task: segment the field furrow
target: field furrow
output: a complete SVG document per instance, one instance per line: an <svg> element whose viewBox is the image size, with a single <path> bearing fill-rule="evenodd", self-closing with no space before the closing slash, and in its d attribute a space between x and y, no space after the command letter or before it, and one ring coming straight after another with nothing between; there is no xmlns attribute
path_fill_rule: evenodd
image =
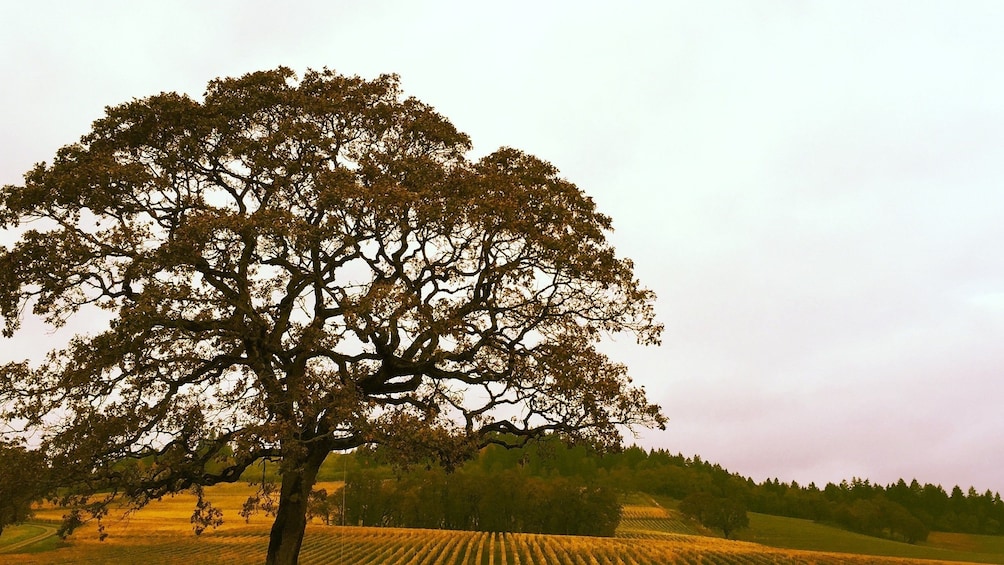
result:
<svg viewBox="0 0 1004 565"><path fill-rule="evenodd" d="M802 564L831 565L933 563L928 561L775 549L751 543L692 536L674 540L638 540L521 534L492 534L448 531L326 527L311 529L306 536L301 561L305 565L340 563L347 565L714 565ZM0 555L0 561L33 564L73 563L112 564L127 562L174 565L244 563L260 562L267 546L267 534L206 534L198 538L190 535L160 534L137 538L111 538L107 542L78 539L66 548L45 553Z"/></svg>

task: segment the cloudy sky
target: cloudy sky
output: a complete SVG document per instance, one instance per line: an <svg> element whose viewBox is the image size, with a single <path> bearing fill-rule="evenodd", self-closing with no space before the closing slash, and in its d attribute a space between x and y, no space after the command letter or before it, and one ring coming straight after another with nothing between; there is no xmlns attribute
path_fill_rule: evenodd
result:
<svg viewBox="0 0 1004 565"><path fill-rule="evenodd" d="M0 184L20 183L22 172L85 133L106 106L168 90L201 96L209 79L286 65L298 70L326 67L367 77L398 72L406 92L432 105L473 138L476 155L510 144L549 160L614 218L613 241L621 253L634 259L639 277L657 292L660 316L667 328L661 348L637 348L626 338L607 345L672 419L666 432L642 432L640 444L700 456L746 476L823 483L858 476L885 484L900 478L1004 492L1004 66L1004 2L841 1L655 1L645 2L347 2L64 1L0 2ZM31 322L17 339L0 343L0 361L40 355L61 338Z"/></svg>

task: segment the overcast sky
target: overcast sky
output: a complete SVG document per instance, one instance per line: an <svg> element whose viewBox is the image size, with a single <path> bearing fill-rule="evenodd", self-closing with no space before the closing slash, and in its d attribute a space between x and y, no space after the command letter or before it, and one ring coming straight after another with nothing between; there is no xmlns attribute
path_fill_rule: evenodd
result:
<svg viewBox="0 0 1004 565"><path fill-rule="evenodd" d="M399 73L405 92L431 104L472 137L477 156L509 144L552 162L614 218L613 240L620 253L633 259L640 279L658 293L658 311L667 328L661 348L638 348L625 337L605 348L627 365L671 419L667 432L642 432L640 444L703 457L745 476L822 484L855 476L886 484L900 478L1004 492L1004 28L1004 2L847 1L417 2L0 1L0 184L21 183L21 173L85 133L105 107L166 90L201 96L209 79L287 65L298 71L326 66L344 74ZM0 342L0 361L42 355L59 337L32 323L16 340Z"/></svg>

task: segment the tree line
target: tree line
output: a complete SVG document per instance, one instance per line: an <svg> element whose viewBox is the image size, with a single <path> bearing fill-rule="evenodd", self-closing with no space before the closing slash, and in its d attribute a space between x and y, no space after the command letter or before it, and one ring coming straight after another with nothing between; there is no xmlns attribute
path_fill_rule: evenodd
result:
<svg viewBox="0 0 1004 565"><path fill-rule="evenodd" d="M581 476L600 484L628 491L641 491L683 500L696 493L705 493L713 498L731 500L754 512L815 520L862 533L913 542L925 540L931 530L965 533L999 535L1004 533L1004 505L999 494L988 490L981 493L971 486L966 492L958 485L947 491L940 485L901 480L884 486L859 478L828 484L821 488L813 483L803 486L794 481L786 483L775 478L758 483L696 456L688 457L663 450L645 450L634 445L618 453L600 455L583 447L564 448L544 442L519 453L486 452L475 464L488 468L501 469L520 462L526 471L544 476Z"/></svg>
<svg viewBox="0 0 1004 565"><path fill-rule="evenodd" d="M1004 534L1004 505L999 494L988 490L982 493L971 487L965 492L957 485L949 493L940 485L901 480L885 487L860 478L828 484L821 489L813 483L803 486L794 481L788 484L775 479L758 483L727 471L718 465L705 462L698 457L689 458L660 451L646 453L633 447L634 466L609 466L610 477L625 481L639 489L681 498L691 493L705 491L716 495L743 501L751 511L802 518L839 525L858 532L915 542L924 540L931 530L994 535Z"/></svg>
<svg viewBox="0 0 1004 565"><path fill-rule="evenodd" d="M361 468L348 473L344 489L330 494L322 490L312 493L309 512L329 523L369 526L386 526L503 532L519 532L603 536L613 536L620 519L620 504L616 490L607 487L590 484L577 477L538 477L511 470L488 474L471 470L448 474L438 468L413 471L388 479L379 469Z"/></svg>

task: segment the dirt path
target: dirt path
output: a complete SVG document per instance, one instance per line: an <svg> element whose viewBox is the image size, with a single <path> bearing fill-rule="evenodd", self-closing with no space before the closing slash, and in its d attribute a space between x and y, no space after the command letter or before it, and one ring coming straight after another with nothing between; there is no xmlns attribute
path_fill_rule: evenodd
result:
<svg viewBox="0 0 1004 565"><path fill-rule="evenodd" d="M40 534L13 544L4 546L0 546L0 554L5 554L14 553L18 550L40 541L56 534L58 528L46 524L34 523L29 524L44 529Z"/></svg>

